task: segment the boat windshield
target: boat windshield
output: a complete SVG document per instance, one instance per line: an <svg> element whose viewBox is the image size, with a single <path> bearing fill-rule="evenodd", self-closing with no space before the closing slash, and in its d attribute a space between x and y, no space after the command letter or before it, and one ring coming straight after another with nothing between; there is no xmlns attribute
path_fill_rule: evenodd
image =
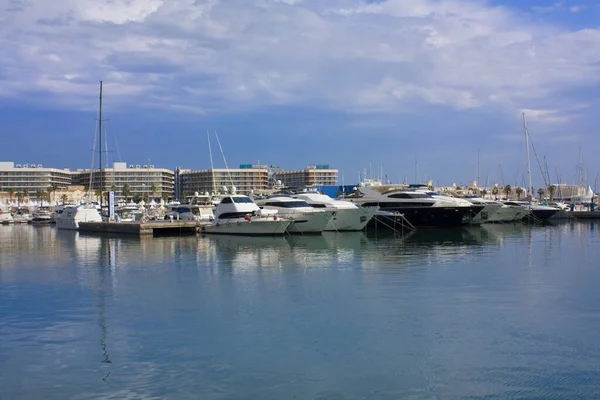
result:
<svg viewBox="0 0 600 400"><path fill-rule="evenodd" d="M242 197L232 197L234 203L253 203L252 199L249 199L251 198L244 196L240 196Z"/></svg>

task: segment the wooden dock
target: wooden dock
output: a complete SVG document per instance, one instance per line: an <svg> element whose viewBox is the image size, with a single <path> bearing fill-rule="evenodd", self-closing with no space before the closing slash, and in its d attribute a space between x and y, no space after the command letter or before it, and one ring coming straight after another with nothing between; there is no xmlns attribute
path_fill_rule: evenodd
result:
<svg viewBox="0 0 600 400"><path fill-rule="evenodd" d="M84 232L114 234L121 234L145 236L150 236L158 234L196 234L203 222L175 220L165 220L141 222L137 221L129 222L79 222L79 231Z"/></svg>

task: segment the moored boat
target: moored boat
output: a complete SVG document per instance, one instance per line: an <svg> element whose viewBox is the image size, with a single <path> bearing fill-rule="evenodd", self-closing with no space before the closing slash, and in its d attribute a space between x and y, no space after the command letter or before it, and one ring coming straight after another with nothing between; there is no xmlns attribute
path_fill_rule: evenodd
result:
<svg viewBox="0 0 600 400"><path fill-rule="evenodd" d="M202 227L201 232L209 234L253 235L283 235L291 222L290 220L278 217L276 210L261 210L248 196L238 195L227 195L222 198L221 202L216 206L215 217L212 224Z"/></svg>

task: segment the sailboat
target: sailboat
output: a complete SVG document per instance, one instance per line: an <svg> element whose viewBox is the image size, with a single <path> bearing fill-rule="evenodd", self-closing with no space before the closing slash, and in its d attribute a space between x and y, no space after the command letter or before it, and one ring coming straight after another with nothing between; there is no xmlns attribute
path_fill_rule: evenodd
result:
<svg viewBox="0 0 600 400"><path fill-rule="evenodd" d="M96 206L88 201L86 204L75 206L68 206L64 208L62 212L56 215L55 219L56 227L59 229L72 230L79 230L79 222L102 222L102 217ZM102 188L103 171L102 168L102 81L100 81L100 90L99 121L99 130L100 176L100 188ZM93 183L92 179L93 169L93 165L90 174L90 180L89 185L91 190ZM100 200L100 205L102 205L102 200Z"/></svg>
<svg viewBox="0 0 600 400"><path fill-rule="evenodd" d="M526 192L529 201L510 201L504 202L504 204L521 206L530 210L532 212L525 217L536 221L540 221L542 222L547 220L554 216L559 210L558 208L547 206L543 206L532 202L534 198L531 171L529 148L529 135L525 115L523 111L522 117L526 148L528 183L529 185Z"/></svg>

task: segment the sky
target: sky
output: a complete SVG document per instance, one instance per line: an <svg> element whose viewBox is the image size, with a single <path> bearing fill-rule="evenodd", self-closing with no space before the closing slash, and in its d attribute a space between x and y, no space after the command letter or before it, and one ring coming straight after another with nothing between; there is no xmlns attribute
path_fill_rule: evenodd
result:
<svg viewBox="0 0 600 400"><path fill-rule="evenodd" d="M258 162L297 170L309 164L327 164L340 170L339 183L355 184L359 175L382 176L393 182L433 179L436 184L467 184L479 175L479 183L525 185L526 163L522 116L524 111L533 147L530 159L535 188L543 185L539 165L546 166L553 182L573 182L585 178L588 184L600 188L600 142L597 116L600 112L600 2L589 0L375 0L0 0L0 160L72 169L90 167L98 115L99 81L103 80L103 124L108 146L107 160L164 167L202 169L210 167L207 130L210 134L215 168L225 166L214 136L217 131L228 166Z"/></svg>

